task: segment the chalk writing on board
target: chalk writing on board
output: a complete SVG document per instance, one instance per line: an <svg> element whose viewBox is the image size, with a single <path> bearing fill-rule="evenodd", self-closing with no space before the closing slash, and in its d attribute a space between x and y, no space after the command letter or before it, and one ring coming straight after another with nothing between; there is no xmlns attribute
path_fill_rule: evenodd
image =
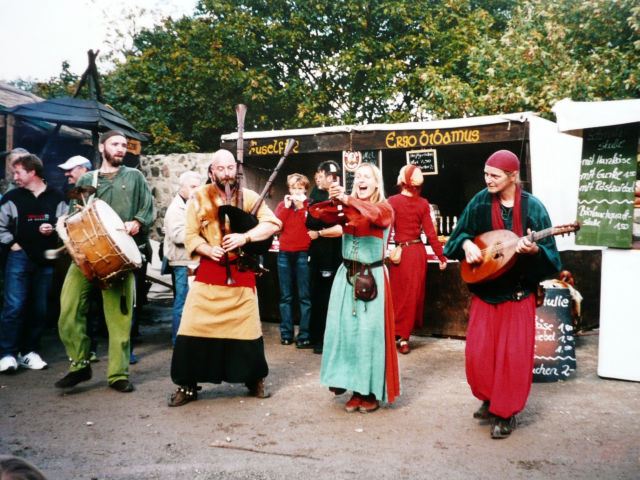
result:
<svg viewBox="0 0 640 480"><path fill-rule="evenodd" d="M574 327L571 312L571 302L569 289L564 288L547 288L543 305L536 309L536 324L533 378L534 382L551 382L568 378L576 368Z"/></svg>
<svg viewBox="0 0 640 480"><path fill-rule="evenodd" d="M606 246L622 248L629 248L631 244L631 234L633 218L634 186L636 177L638 126L632 125L586 129L583 135L583 146L579 184L577 217L581 224L581 229L576 238L576 244Z"/></svg>
<svg viewBox="0 0 640 480"><path fill-rule="evenodd" d="M424 150L406 151L407 164L413 164L419 167L424 175L438 175L437 158L437 154L435 149L428 149Z"/></svg>

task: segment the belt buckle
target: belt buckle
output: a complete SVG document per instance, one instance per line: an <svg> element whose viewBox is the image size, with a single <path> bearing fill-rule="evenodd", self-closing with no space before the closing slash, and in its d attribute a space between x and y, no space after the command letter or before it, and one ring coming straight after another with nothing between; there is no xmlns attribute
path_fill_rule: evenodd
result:
<svg viewBox="0 0 640 480"><path fill-rule="evenodd" d="M519 301L523 299L525 295L525 293L523 289L522 288L518 288L512 293L512 297L514 301Z"/></svg>

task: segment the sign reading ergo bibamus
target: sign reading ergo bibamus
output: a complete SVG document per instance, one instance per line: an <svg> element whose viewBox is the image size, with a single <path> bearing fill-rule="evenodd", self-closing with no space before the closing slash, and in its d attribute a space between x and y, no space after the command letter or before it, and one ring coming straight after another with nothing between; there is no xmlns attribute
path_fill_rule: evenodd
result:
<svg viewBox="0 0 640 480"><path fill-rule="evenodd" d="M638 123L619 126L585 129L583 133L583 145L579 185L577 217L582 227L576 237L576 244L627 248L631 247L634 194L634 187L637 165Z"/></svg>
<svg viewBox="0 0 640 480"><path fill-rule="evenodd" d="M297 135L293 133L276 137L257 138L245 140L245 155L253 156L280 155L284 149L287 138L292 136L297 140L293 153L319 152L351 150L358 151L431 148L443 146L513 141L521 140L527 131L524 123L512 122L470 127L425 129L408 130L398 129L329 133L303 134ZM229 149L233 151L236 147L236 139L228 139L221 142L221 147Z"/></svg>

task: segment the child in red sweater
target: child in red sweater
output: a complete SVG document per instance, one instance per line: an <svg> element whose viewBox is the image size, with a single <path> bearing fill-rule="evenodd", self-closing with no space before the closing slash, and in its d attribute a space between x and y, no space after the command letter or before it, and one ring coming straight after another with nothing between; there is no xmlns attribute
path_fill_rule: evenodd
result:
<svg viewBox="0 0 640 480"><path fill-rule="evenodd" d="M292 310L294 289L297 285L297 291L300 309L300 321L297 339L295 340L297 348L313 348L309 336L309 325L311 313L310 288L310 273L308 259L308 252L310 241L305 224L308 208L308 200L306 193L310 182L307 177L298 173L287 176L287 183L290 192L277 206L275 214L283 223L279 239L280 246L277 263L281 297L279 306L281 316L280 331L282 345L291 345L294 340L294 328Z"/></svg>

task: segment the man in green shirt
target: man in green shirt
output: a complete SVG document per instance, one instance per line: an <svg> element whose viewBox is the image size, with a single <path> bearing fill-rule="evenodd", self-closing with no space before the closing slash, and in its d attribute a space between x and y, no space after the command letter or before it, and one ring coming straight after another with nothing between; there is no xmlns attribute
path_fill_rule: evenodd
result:
<svg viewBox="0 0 640 480"><path fill-rule="evenodd" d="M445 247L445 257L468 261L468 265L482 265L486 256L473 241L477 235L496 230L511 230L519 238L514 250L518 253L515 265L501 275L478 283L470 283L469 288L474 295L470 310L465 352L465 363L467 378L473 394L484 403L472 417L491 423L490 438L499 439L509 436L517 424L515 415L524 408L531 388L534 356L536 303L534 293L539 282L562 269L560 258L553 236L540 239L537 243L524 235L532 231L540 231L550 227L551 222L545 207L539 199L521 189L519 181L520 162L517 156L508 150L499 150L490 156L485 164L484 176L487 187L473 197L463 212Z"/></svg>
<svg viewBox="0 0 640 480"><path fill-rule="evenodd" d="M146 242L149 229L154 219L153 201L150 189L141 171L122 165L126 153L127 139L121 131L111 130L100 135L99 149L102 155L102 164L99 170L87 173L80 178L76 185L93 185L97 188L95 196L110 205L123 221L126 233L134 237L138 246ZM67 273L61 293L61 311L59 321L59 333L71 361L70 372L54 384L59 388L69 388L90 379L92 375L90 364L89 339L86 333L86 319L88 308L87 297L92 286L76 264L72 263ZM109 333L109 353L107 379L110 387L120 392L130 392L135 389L129 379L130 335L135 284L133 272L129 271L112 280L109 288L102 291L105 318ZM70 212L75 207L72 201Z"/></svg>

